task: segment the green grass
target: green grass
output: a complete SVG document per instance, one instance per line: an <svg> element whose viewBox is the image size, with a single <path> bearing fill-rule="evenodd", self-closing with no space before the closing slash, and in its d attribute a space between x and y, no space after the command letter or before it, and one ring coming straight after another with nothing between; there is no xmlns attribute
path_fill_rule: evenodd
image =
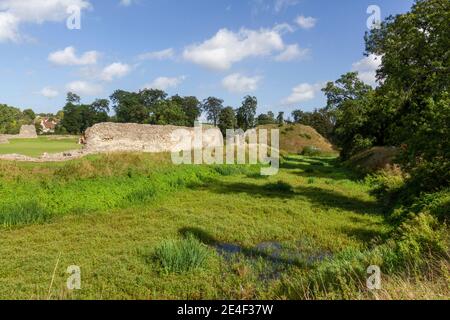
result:
<svg viewBox="0 0 450 320"><path fill-rule="evenodd" d="M27 164L0 162L0 239L0 299L237 299L277 299L298 297L297 284L307 280L305 274L326 267L334 257L342 261L342 252L365 252L378 242L383 242L392 228L384 221L381 207L369 193L369 186L355 179L351 172L338 166L335 159L294 156L284 160L279 175L261 179L256 166L172 166L167 155L124 155L95 156L62 164ZM65 288L67 277L66 270L69 265L81 266L83 290L71 292ZM50 284L57 261L58 265L51 289Z"/></svg>
<svg viewBox="0 0 450 320"><path fill-rule="evenodd" d="M36 139L11 139L8 144L0 144L0 155L9 154L19 154L32 157L36 157L40 156L44 153L48 153L50 154L79 149L81 145L78 145L78 137L69 138L61 139L56 140L51 137L44 136Z"/></svg>
<svg viewBox="0 0 450 320"><path fill-rule="evenodd" d="M205 264L210 254L208 248L193 236L189 236L185 239L176 241L172 240L165 240L155 249L154 258L160 265L164 274L177 273L183 273L190 272L201 269Z"/></svg>

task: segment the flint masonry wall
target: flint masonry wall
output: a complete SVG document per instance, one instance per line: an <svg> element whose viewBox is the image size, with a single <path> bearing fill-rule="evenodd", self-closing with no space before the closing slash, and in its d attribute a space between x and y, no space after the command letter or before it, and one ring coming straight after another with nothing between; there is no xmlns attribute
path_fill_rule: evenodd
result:
<svg viewBox="0 0 450 320"><path fill-rule="evenodd" d="M143 125L136 124L101 123L95 125L87 130L85 134L85 151L94 153L99 152L138 152L155 153L188 150L196 148L217 146L222 144L222 135L219 129L203 129L203 140L202 145L189 145L194 136L194 128L171 126ZM173 132L182 132L182 135L175 138ZM180 144L180 138L185 142Z"/></svg>
<svg viewBox="0 0 450 320"><path fill-rule="evenodd" d="M23 125L20 130L20 132L17 138L27 138L31 139L36 138L38 137L35 126L33 125Z"/></svg>

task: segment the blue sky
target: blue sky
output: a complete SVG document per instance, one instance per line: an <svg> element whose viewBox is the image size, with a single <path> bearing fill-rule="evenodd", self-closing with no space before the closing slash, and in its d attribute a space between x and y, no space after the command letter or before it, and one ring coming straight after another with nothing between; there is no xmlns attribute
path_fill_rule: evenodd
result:
<svg viewBox="0 0 450 320"><path fill-rule="evenodd" d="M218 0L27 0L0 0L0 102L23 108L30 107L39 112L55 112L63 107L67 90L77 91L86 103L96 98L106 98L116 89L135 91L147 87L164 88L169 94L194 95L201 99L214 95L225 100L225 105L237 107L247 93L259 98L259 112L280 111L290 112L299 108L306 110L324 106L325 101L320 89L325 82L336 79L342 74L351 70L360 71L362 80L372 84L374 72L379 62L375 57L364 58L364 34L367 30L368 8L371 4L380 7L381 17L408 11L412 4L412 0ZM69 30L65 21L70 15L67 10L73 4L81 10L81 30Z"/></svg>

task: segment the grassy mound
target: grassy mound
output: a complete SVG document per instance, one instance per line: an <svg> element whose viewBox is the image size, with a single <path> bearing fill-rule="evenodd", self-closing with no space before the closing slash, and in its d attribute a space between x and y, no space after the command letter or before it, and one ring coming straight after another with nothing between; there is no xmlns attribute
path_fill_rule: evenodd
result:
<svg viewBox="0 0 450 320"><path fill-rule="evenodd" d="M329 141L319 134L316 130L311 127L298 124L290 125L279 126L275 125L266 125L258 127L260 129L280 129L280 150L283 152L293 154L301 154L306 149L312 149L316 150L322 154L337 154L337 152Z"/></svg>

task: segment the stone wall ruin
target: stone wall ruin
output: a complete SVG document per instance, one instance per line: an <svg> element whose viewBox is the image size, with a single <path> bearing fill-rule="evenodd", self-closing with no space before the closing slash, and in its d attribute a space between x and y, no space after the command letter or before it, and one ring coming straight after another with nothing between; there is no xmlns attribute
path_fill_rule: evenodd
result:
<svg viewBox="0 0 450 320"><path fill-rule="evenodd" d="M194 138L195 128L168 126L112 123L101 123L95 125L87 130L84 137L85 151L90 153L113 152L141 152L150 153L173 152L192 149L219 146L223 145L222 135L219 129L215 128L210 128L196 129L203 132L203 140L201 145L197 144L189 145ZM182 133L183 144L172 135L177 131Z"/></svg>

